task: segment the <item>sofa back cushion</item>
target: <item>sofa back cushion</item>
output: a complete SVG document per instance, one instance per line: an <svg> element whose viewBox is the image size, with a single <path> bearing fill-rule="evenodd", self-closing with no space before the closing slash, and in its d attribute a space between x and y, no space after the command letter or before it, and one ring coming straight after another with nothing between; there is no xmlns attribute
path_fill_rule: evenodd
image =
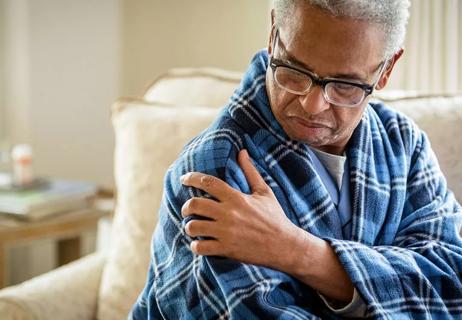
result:
<svg viewBox="0 0 462 320"><path fill-rule="evenodd" d="M213 121L222 106L226 105L230 97L240 82L241 74L213 68L194 69L174 69L163 75L151 84L142 99L121 99L113 105L113 125L116 139L115 158L115 177L117 192L117 203L112 230L111 247L103 273L100 289L97 314L99 319L125 319L128 313L144 285L149 264L150 250L152 234L157 221L157 214L163 189L163 179L168 166L174 161L185 144Z"/></svg>
<svg viewBox="0 0 462 320"><path fill-rule="evenodd" d="M173 106L187 106L192 107L196 106L216 108L225 106L232 94L239 84L242 74L240 73L211 68L182 68L180 69L173 69L159 78L149 87L144 96L144 100Z"/></svg>
<svg viewBox="0 0 462 320"><path fill-rule="evenodd" d="M100 288L97 314L99 319L126 319L128 313L144 285L149 263L151 238L157 219L157 215L163 188L163 177L168 167L175 160L183 146L193 137L209 125L216 116L220 109L191 107L172 107L133 101L121 101L114 107L113 120L116 141L115 158L115 177L117 189L117 204L112 228L111 246L103 273Z"/></svg>
<svg viewBox="0 0 462 320"><path fill-rule="evenodd" d="M462 203L462 142L459 140L462 136L462 94L446 95L427 95L414 93L411 95L405 95L401 94L401 97L395 99L395 94L381 96L381 100L388 105L410 116L429 137L432 147L437 157L441 169L445 175L449 187L455 194L458 201Z"/></svg>

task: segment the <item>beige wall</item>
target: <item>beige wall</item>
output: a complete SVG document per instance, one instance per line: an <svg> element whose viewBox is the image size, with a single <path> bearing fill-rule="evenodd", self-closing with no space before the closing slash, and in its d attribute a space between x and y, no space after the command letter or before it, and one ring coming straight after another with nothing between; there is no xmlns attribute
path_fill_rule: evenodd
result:
<svg viewBox="0 0 462 320"><path fill-rule="evenodd" d="M233 1L201 0L195 1L173 0L169 1L159 0L0 0L0 6L4 6L2 22L6 45L0 58L5 67L5 83L0 80L1 106L0 115L4 123L0 122L0 135L5 134L11 143L31 143L35 152L35 171L41 175L94 181L105 186L113 186L113 135L110 120L110 106L117 97L140 95L151 81L169 68L189 66L211 66L243 71L255 51L265 46L269 27L269 2L258 0L237 0Z"/></svg>
<svg viewBox="0 0 462 320"><path fill-rule="evenodd" d="M141 94L146 86L154 78L171 67L192 67L211 66L240 71L245 70L254 53L267 45L267 34L270 22L269 14L271 1L253 0L199 0L195 1L173 0L166 1L140 0L135 1L125 0L123 4L123 74L122 95L134 95Z"/></svg>
<svg viewBox="0 0 462 320"><path fill-rule="evenodd" d="M4 56L5 69L4 98L5 126L8 139L13 143L31 143L35 153L34 170L40 175L93 181L105 185L112 185L112 165L113 139L109 110L110 104L120 95L120 0L79 0L2 0L5 10L5 45Z"/></svg>
<svg viewBox="0 0 462 320"><path fill-rule="evenodd" d="M110 104L118 97L120 90L120 1L116 0L38 0L30 0L30 51L32 55L30 59L30 92L31 100L30 117L33 130L32 144L36 151L36 167L41 173L61 177L89 180L106 185L112 184L112 172L113 136L110 121Z"/></svg>
<svg viewBox="0 0 462 320"><path fill-rule="evenodd" d="M4 106L4 76L5 72L4 67L4 53L5 49L4 36L5 30L4 26L5 16L5 10L3 1L0 1L0 149L2 146L2 141L5 134L4 111L3 104Z"/></svg>
<svg viewBox="0 0 462 320"><path fill-rule="evenodd" d="M3 96L2 103L4 119L4 131L8 138L11 137L18 141L29 142L29 128L28 101L29 97L28 88L28 70L29 62L28 37L29 35L27 31L29 27L27 16L27 0L2 0L3 12L2 26L4 47L3 48L3 67L4 67L2 92Z"/></svg>

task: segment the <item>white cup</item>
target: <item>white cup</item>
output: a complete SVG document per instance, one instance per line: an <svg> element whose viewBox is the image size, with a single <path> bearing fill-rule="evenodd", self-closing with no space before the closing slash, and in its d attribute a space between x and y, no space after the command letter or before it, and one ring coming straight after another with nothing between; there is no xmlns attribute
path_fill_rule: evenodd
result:
<svg viewBox="0 0 462 320"><path fill-rule="evenodd" d="M12 151L11 156L13 167L13 183L16 185L21 186L29 184L33 181L32 158L32 149L30 145L24 144L20 144L13 147Z"/></svg>

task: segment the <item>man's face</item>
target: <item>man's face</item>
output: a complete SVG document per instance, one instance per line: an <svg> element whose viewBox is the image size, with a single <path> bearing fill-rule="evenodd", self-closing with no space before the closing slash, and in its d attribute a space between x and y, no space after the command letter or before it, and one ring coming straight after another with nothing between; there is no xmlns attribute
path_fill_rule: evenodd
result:
<svg viewBox="0 0 462 320"><path fill-rule="evenodd" d="M347 80L371 85L376 82L379 76L380 66L383 61L383 32L376 26L366 22L343 18L336 18L316 8L304 4L300 4L294 9L293 16L278 29L279 36L275 39L274 23L269 48L269 54L275 58L288 62L293 65L313 72L322 78L326 77ZM353 108L336 106L329 103L325 100L321 87L313 85L307 95L299 95L291 93L281 88L275 83L272 69L268 68L266 79L267 91L273 113L285 131L292 139L304 142L313 147L323 151L335 154L341 154L361 118L368 100Z"/></svg>

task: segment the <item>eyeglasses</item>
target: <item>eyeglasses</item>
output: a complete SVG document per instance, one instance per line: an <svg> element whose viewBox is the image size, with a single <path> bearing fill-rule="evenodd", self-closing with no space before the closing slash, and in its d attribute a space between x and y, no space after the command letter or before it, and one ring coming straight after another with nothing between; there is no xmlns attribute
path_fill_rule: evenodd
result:
<svg viewBox="0 0 462 320"><path fill-rule="evenodd" d="M270 66L273 72L273 79L280 88L297 95L306 95L312 87L318 85L322 87L323 96L326 101L334 105L342 107L355 107L361 104L367 96L371 94L381 77L387 65L387 60L384 60L376 69L380 69L378 78L372 85L333 78L321 78L311 71L304 69L277 58L270 57ZM276 42L280 42L277 29L273 45L273 54L275 51Z"/></svg>

